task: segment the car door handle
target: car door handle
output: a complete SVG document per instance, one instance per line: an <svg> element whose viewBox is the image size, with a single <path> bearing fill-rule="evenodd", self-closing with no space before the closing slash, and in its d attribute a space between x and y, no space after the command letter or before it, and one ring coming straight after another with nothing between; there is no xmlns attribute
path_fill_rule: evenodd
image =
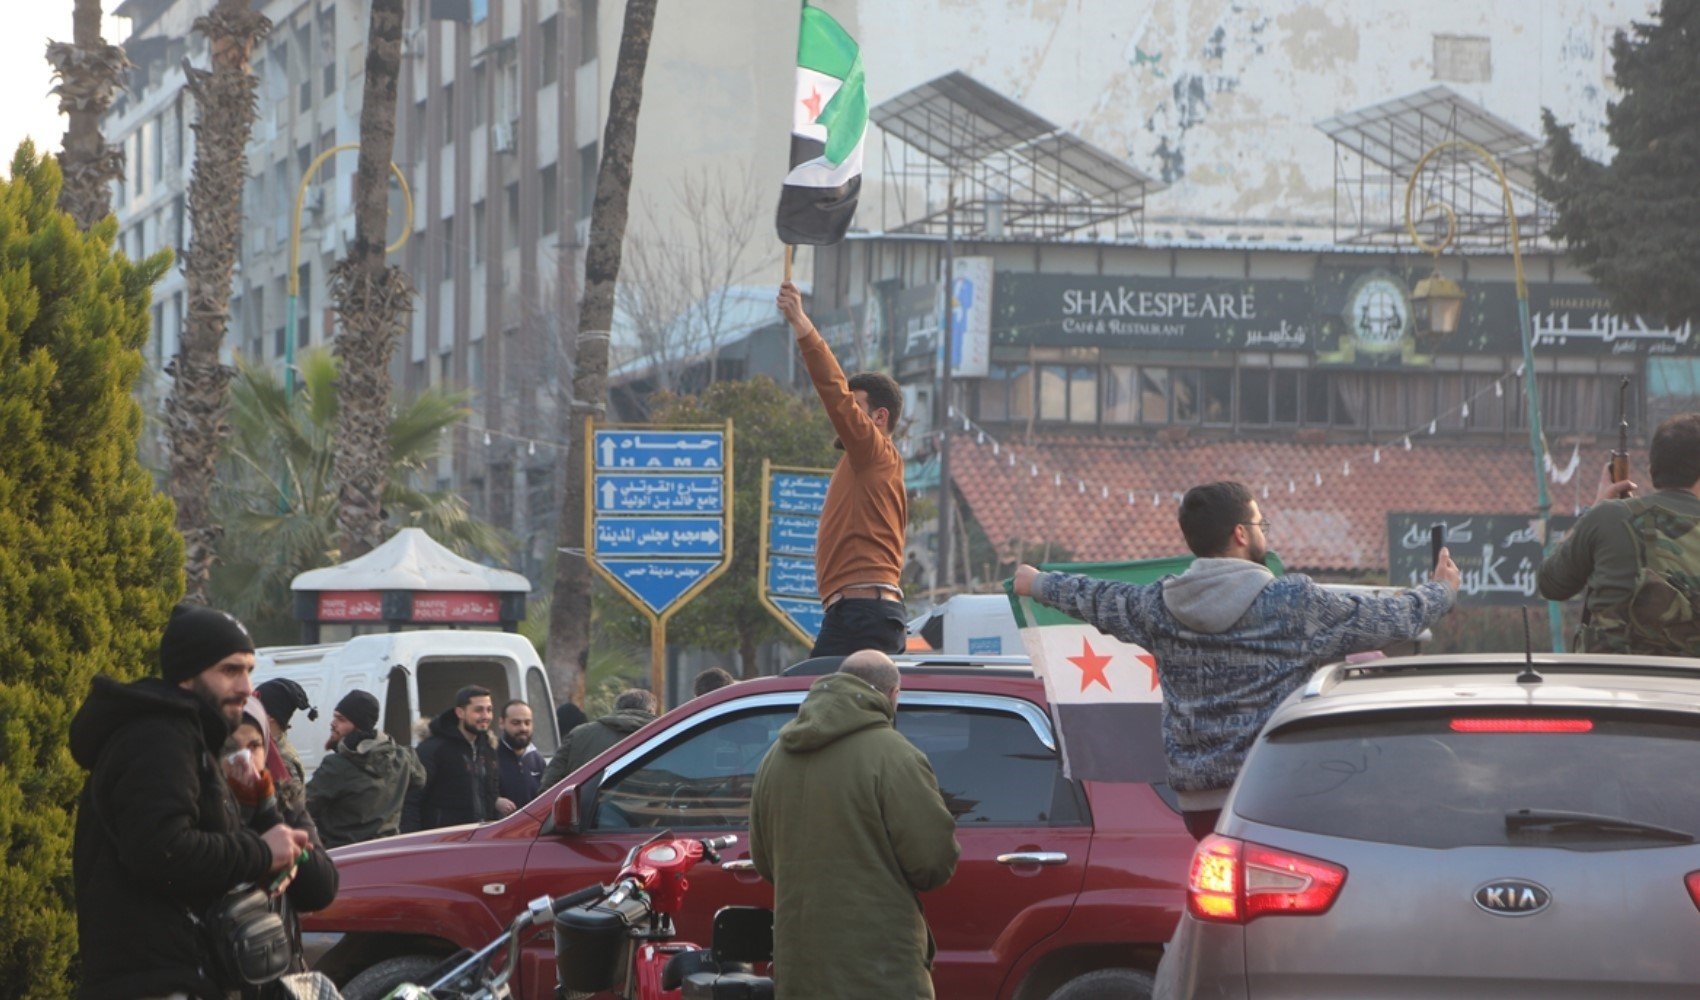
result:
<svg viewBox="0 0 1700 1000"><path fill-rule="evenodd" d="M1066 864L1069 860L1067 853L1057 852L1035 851L1037 852L1017 852L998 855L995 859L997 863L1005 865L1028 865L1051 866Z"/></svg>
<svg viewBox="0 0 1700 1000"><path fill-rule="evenodd" d="M737 873L751 873L755 872L755 866L753 860L749 859L741 859L723 862L720 866L723 871Z"/></svg>

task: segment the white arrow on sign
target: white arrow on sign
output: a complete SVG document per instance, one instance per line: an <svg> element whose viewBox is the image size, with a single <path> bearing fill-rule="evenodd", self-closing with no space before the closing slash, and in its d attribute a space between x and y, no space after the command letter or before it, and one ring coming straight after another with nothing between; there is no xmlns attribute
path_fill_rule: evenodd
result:
<svg viewBox="0 0 1700 1000"><path fill-rule="evenodd" d="M604 507L612 508L614 506L616 494L616 488L614 483L610 481L605 481L602 486L603 500Z"/></svg>
<svg viewBox="0 0 1700 1000"><path fill-rule="evenodd" d="M616 446L612 438L608 437L603 439L602 447L603 455L603 464L606 466L612 466L614 461Z"/></svg>

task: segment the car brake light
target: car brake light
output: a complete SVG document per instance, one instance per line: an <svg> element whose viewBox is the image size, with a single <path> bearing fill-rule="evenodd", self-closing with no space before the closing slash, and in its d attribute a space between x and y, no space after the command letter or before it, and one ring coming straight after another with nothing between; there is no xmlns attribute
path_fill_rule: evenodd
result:
<svg viewBox="0 0 1700 1000"><path fill-rule="evenodd" d="M1685 878L1685 884L1692 901L1700 909L1700 871L1696 871L1688 874Z"/></svg>
<svg viewBox="0 0 1700 1000"><path fill-rule="evenodd" d="M1515 734L1544 733L1581 733L1590 732L1593 726L1592 720L1577 718L1457 718L1450 721L1451 731L1462 733L1492 733Z"/></svg>
<svg viewBox="0 0 1700 1000"><path fill-rule="evenodd" d="M1188 909L1195 918L1207 921L1241 923L1269 914L1303 915L1324 913L1330 908L1346 878L1346 869L1331 863L1213 834L1200 843L1195 852L1189 873Z"/></svg>

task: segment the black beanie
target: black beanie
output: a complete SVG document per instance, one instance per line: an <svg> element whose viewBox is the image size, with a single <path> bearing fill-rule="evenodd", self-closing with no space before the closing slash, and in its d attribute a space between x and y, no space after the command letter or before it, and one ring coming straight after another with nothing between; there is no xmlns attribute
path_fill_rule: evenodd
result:
<svg viewBox="0 0 1700 1000"><path fill-rule="evenodd" d="M161 674L166 682L177 683L191 679L233 653L254 652L255 647L246 629L237 619L225 612L185 602L174 608L161 640L159 654Z"/></svg>
<svg viewBox="0 0 1700 1000"><path fill-rule="evenodd" d="M290 678L274 678L257 686L255 693L268 715L284 729L288 729L293 715L298 709L310 709L309 698L300 684ZM310 721L316 720L318 714L316 710L310 710L308 717Z"/></svg>
<svg viewBox="0 0 1700 1000"><path fill-rule="evenodd" d="M335 709L356 726L359 731L374 731L377 725L379 714L379 704L375 696L365 691L356 689L350 692L341 699Z"/></svg>

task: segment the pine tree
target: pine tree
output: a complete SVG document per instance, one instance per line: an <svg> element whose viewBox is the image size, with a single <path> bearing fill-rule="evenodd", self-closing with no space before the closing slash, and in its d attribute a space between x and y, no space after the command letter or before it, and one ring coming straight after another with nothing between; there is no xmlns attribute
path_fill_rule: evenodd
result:
<svg viewBox="0 0 1700 1000"><path fill-rule="evenodd" d="M1665 0L1655 23L1634 25L1632 34L1619 34L1613 46L1614 76L1624 96L1607 107L1607 132L1617 152L1608 165L1587 158L1574 141L1570 126L1558 124L1549 110L1542 115L1552 152L1550 168L1538 178L1538 192L1556 208L1558 220L1551 233L1568 245L1571 256L1623 311L1660 318L1673 324L1700 319L1700 287L1691 280L1700 269L1700 188L1694 184L1696 159L1700 157L1700 4Z"/></svg>
<svg viewBox="0 0 1700 1000"><path fill-rule="evenodd" d="M74 991L76 942L71 853L74 807L84 776L67 751L67 725L98 672L129 680L151 669L160 629L183 588L183 549L169 500L158 494L136 456L142 414L133 396L149 326L150 287L170 264L166 252L135 264L112 252L117 225L110 216L83 233L56 205L62 181L58 166L25 143L13 160L10 180L0 180L0 857L0 990L11 997L67 997Z"/></svg>

